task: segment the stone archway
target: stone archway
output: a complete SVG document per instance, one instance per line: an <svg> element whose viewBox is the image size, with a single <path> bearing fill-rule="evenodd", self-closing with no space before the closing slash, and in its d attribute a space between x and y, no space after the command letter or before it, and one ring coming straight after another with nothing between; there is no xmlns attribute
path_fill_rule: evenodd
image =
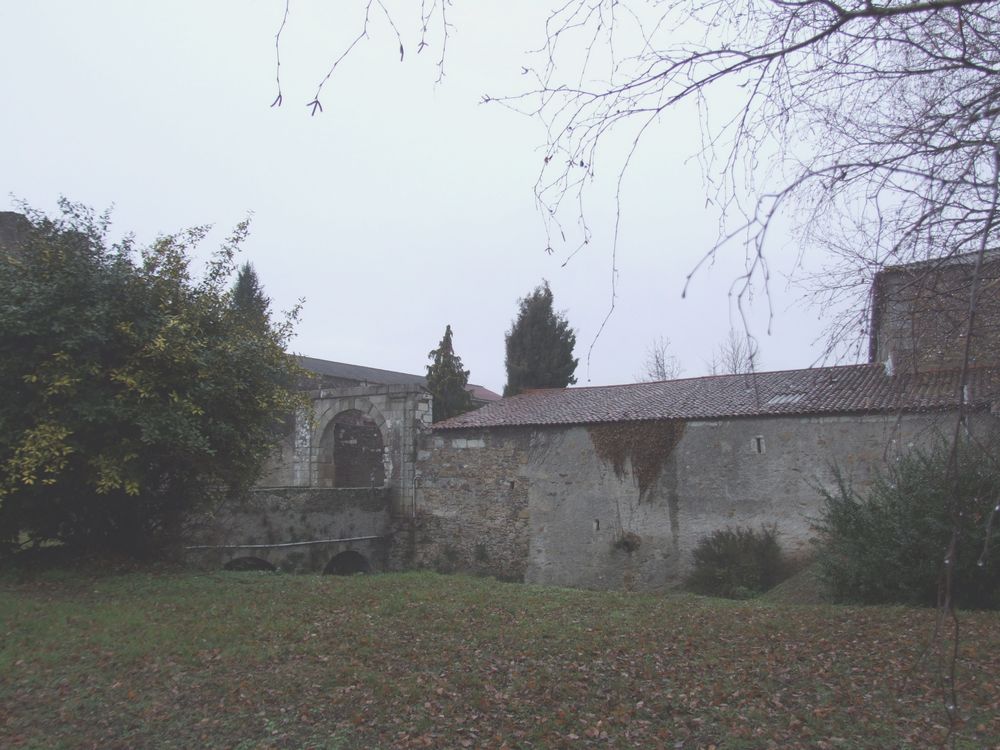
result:
<svg viewBox="0 0 1000 750"><path fill-rule="evenodd" d="M356 409L350 409L338 413L326 426L319 440L317 460L317 483L319 487L352 488L383 486L385 482L384 449L382 434L375 419Z"/></svg>
<svg viewBox="0 0 1000 750"><path fill-rule="evenodd" d="M351 575L360 573L365 574L369 573L371 568L369 562L365 556L358 552L350 550L335 555L328 563L323 572L324 574L341 575Z"/></svg>

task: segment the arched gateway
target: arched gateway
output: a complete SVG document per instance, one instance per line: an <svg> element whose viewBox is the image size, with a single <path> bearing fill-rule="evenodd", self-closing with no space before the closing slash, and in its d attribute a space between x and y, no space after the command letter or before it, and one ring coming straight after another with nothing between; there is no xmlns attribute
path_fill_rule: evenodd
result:
<svg viewBox="0 0 1000 750"><path fill-rule="evenodd" d="M339 413L327 424L319 441L317 463L317 482L319 487L349 488L372 487L382 487L385 482L384 451L383 438L376 420L356 409L351 409Z"/></svg>

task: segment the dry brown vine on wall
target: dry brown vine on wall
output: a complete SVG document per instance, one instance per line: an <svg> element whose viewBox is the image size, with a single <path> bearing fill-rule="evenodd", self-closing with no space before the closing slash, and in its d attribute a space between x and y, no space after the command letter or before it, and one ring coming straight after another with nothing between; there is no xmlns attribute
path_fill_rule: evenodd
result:
<svg viewBox="0 0 1000 750"><path fill-rule="evenodd" d="M630 460L634 477L639 489L640 500L659 478L665 463L684 434L685 422L678 420L660 420L643 422L621 422L589 426L588 431L597 456L610 464L619 480L624 477L626 460Z"/></svg>

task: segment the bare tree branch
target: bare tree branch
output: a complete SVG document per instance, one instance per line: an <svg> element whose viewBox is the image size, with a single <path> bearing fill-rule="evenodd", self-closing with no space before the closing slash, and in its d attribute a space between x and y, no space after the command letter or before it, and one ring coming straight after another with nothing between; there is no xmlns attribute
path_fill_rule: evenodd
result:
<svg viewBox="0 0 1000 750"><path fill-rule="evenodd" d="M713 200L723 213L722 231L702 262L710 262L723 246L744 247L747 268L732 290L738 307L760 287L767 297L769 230L781 216L797 224L803 257L811 247L831 259L811 286L825 306L848 298L861 301L874 273L885 264L971 252L982 234L989 196L989 167L1000 106L997 2L977 0L930 2L852 2L753 0L694 0L669 6L641 0L570 0L559 5L546 22L548 39L536 68L527 68L537 86L516 96L489 99L539 118L548 132L548 148L535 189L551 248L567 235L563 215L570 206L583 238L567 255L569 259L594 238L581 208L605 140L616 131L629 132L630 148L619 164L616 223L620 220L620 182L639 143L658 130L650 127L685 100L697 101L702 110L703 164ZM862 324L865 305L854 306L861 312L830 320L830 351L859 341L868 331ZM617 233L611 233L612 279L616 270ZM839 277L830 289L820 282L832 275ZM599 75L595 70L599 56L606 63Z"/></svg>
<svg viewBox="0 0 1000 750"><path fill-rule="evenodd" d="M338 68L351 54L361 42L370 38L372 9L377 8L394 35L398 48L400 63L405 59L405 46L402 34L393 13L383 0L359 0L364 12L360 30L337 56L319 83L312 99L307 104L313 116L323 111L321 96L326 85ZM420 37L417 47L418 53L431 45L431 25L435 18L439 20L441 35L441 53L437 63L438 73L437 82L441 82L445 74L444 65L448 41L452 27L448 17L448 10L451 6L451 0L421 0L419 21ZM281 38L289 18L291 0L286 0L281 23L275 37L275 75L277 87L277 95L271 106L282 106L283 96L280 73L281 62L280 49Z"/></svg>

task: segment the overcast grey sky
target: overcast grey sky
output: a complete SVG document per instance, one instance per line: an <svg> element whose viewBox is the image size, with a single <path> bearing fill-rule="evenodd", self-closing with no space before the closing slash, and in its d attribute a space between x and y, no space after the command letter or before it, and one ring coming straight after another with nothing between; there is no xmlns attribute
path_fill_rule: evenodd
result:
<svg viewBox="0 0 1000 750"><path fill-rule="evenodd" d="M273 38L285 9L282 0L148 3L38 0L0 4L0 143L0 210L14 210L14 198L51 212L59 194L102 210L113 205L116 232L133 231L141 241L191 225L214 223L217 238L252 211L252 236L244 248L278 310L306 298L293 350L301 354L421 374L447 323L454 328L456 349L476 382L499 391L505 380L503 339L521 297L547 277L560 307L578 333L579 385L631 382L655 336L668 336L687 376L698 376L735 318L726 292L744 262L738 247L697 275L687 299L680 299L685 276L716 238L717 218L705 204L702 176L693 156L699 132L690 112L665 120L645 142L624 182L617 309L595 346L588 372L586 352L610 305L611 233L615 210L608 191L597 185L587 209L595 240L563 267L571 245L545 254L546 239L532 192L543 155L544 133L539 123L495 105L479 105L480 96L520 91L523 52L540 44L546 4L533 0L458 0L453 8L444 82L435 86L437 48L414 54L416 18L407 13L397 19L411 47L400 65L395 37L379 22L326 86L323 114L310 118L306 105L331 62L358 27L352 3L293 2L283 47L284 107L269 108L275 94ZM752 316L765 370L809 366L819 357L822 323L816 310L792 305L802 292L787 288L781 274L792 267L789 259L774 258L772 335L766 336L766 307L758 303Z"/></svg>

